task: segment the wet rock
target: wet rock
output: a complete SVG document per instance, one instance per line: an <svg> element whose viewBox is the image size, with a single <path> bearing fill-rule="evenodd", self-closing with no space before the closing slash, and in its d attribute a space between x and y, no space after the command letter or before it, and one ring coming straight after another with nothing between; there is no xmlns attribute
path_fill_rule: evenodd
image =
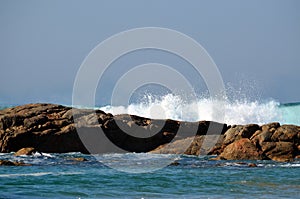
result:
<svg viewBox="0 0 300 199"><path fill-rule="evenodd" d="M77 157L75 158L70 158L70 160L76 161L79 162L89 161L85 158L81 157Z"/></svg>
<svg viewBox="0 0 300 199"><path fill-rule="evenodd" d="M256 167L258 166L254 163L250 163L249 162L248 167Z"/></svg>
<svg viewBox="0 0 300 199"><path fill-rule="evenodd" d="M175 161L171 163L170 162L170 166L179 166L181 164L179 162Z"/></svg>
<svg viewBox="0 0 300 199"><path fill-rule="evenodd" d="M18 162L6 160L0 160L0 166L30 166L30 164L26 164L22 162Z"/></svg>

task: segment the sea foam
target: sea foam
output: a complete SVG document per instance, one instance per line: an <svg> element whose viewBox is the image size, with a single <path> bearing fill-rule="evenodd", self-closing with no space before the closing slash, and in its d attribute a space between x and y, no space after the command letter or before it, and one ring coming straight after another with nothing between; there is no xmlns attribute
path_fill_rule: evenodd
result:
<svg viewBox="0 0 300 199"><path fill-rule="evenodd" d="M106 112L114 114L122 114L126 113L156 119L171 119L185 121L194 121L205 120L221 122L229 124L247 124L252 123L263 124L273 122L279 122L283 124L287 123L299 125L300 123L300 119L299 114L296 113L300 106L283 106L278 102L274 100L271 100L264 102L243 100L239 101L219 100L208 98L202 98L187 102L180 97L172 94L168 94L164 96L157 98L150 96L140 103L133 103L126 106L108 106L100 107L100 109Z"/></svg>

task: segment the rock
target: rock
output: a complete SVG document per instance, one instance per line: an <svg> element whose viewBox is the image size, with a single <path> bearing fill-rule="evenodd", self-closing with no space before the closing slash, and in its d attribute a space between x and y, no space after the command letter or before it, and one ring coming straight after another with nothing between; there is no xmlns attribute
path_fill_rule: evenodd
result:
<svg viewBox="0 0 300 199"><path fill-rule="evenodd" d="M204 135L200 136L190 137L178 140L175 141L161 146L151 151L151 153L166 154L179 154L194 155L198 156L199 155L206 155L216 143L220 143L221 141L220 136L218 135L211 135L203 136ZM205 145L203 145L204 138L205 139Z"/></svg>
<svg viewBox="0 0 300 199"><path fill-rule="evenodd" d="M27 148L23 148L19 150L15 153L14 152L14 156L27 155L33 155L36 151L33 147L29 147Z"/></svg>
<svg viewBox="0 0 300 199"><path fill-rule="evenodd" d="M174 142L159 146L159 147L151 151L150 152L150 153L163 154L185 154L188 149L189 145L190 147L194 139L194 137L189 137L187 138L178 140ZM194 154L190 154L193 155L197 155L197 152L194 151Z"/></svg>
<svg viewBox="0 0 300 199"><path fill-rule="evenodd" d="M271 138L273 134L274 133L269 131L263 130L264 131L257 130L259 131L256 131L250 139L256 143L260 144L260 146L262 142L266 142L271 141Z"/></svg>
<svg viewBox="0 0 300 199"><path fill-rule="evenodd" d="M179 162L175 161L171 163L170 162L170 166L179 166L181 164Z"/></svg>
<svg viewBox="0 0 300 199"><path fill-rule="evenodd" d="M250 138L260 127L256 124L250 124L248 125L235 125L230 128L225 132L224 137L224 144L227 145L242 138Z"/></svg>
<svg viewBox="0 0 300 199"><path fill-rule="evenodd" d="M249 162L248 167L256 167L258 166L254 163L250 163Z"/></svg>
<svg viewBox="0 0 300 199"><path fill-rule="evenodd" d="M15 163L7 160L0 160L0 165L9 166L15 166Z"/></svg>
<svg viewBox="0 0 300 199"><path fill-rule="evenodd" d="M276 129L276 130L272 136L272 141L278 142L276 141L290 142L299 143L298 134L300 131L300 127L299 127L292 125L284 125Z"/></svg>
<svg viewBox="0 0 300 199"><path fill-rule="evenodd" d="M81 157L77 157L75 158L70 158L70 160L81 162L88 161L86 158Z"/></svg>
<svg viewBox="0 0 300 199"><path fill-rule="evenodd" d="M30 164L26 164L22 162L17 162L6 160L0 160L0 166L32 166Z"/></svg>
<svg viewBox="0 0 300 199"><path fill-rule="evenodd" d="M116 115L108 114L100 110L82 109L78 109L52 104L28 104L26 105L9 108L0 111L0 153L7 152L18 151L15 155L28 154L32 154L34 150L49 153L64 153L68 152L99 153L140 152L185 154L194 155L219 155L218 159L270 159L278 161L290 161L300 155L300 127L293 125L281 125L278 123L271 123L260 126L255 124L226 126L228 125L210 121L187 122L172 120L158 120L127 114ZM90 143L83 142L84 139L89 139ZM21 149L31 147L35 149Z"/></svg>
<svg viewBox="0 0 300 199"><path fill-rule="evenodd" d="M241 139L236 141L228 145L224 150L218 157L219 159L232 160L260 160L264 159L263 155L262 154L251 141L247 138L243 138Z"/></svg>
<svg viewBox="0 0 300 199"><path fill-rule="evenodd" d="M262 149L264 153L265 153L267 157L275 161L283 162L292 161L294 158L295 157L294 152L294 147L293 143L289 142L264 142L262 146L263 146Z"/></svg>
<svg viewBox="0 0 300 199"><path fill-rule="evenodd" d="M243 130L243 126L241 125L235 125L233 126L226 131L224 135L224 139L223 144L227 145L235 141L236 140L242 138L240 137L237 138L238 134Z"/></svg>
<svg viewBox="0 0 300 199"><path fill-rule="evenodd" d="M262 131L273 131L273 132L278 128L280 127L280 123L276 122L272 122L274 123L265 124L261 126Z"/></svg>

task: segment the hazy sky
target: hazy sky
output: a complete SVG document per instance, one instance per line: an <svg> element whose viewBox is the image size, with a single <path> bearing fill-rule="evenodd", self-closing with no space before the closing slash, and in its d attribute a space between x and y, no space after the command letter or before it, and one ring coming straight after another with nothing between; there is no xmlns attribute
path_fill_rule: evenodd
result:
<svg viewBox="0 0 300 199"><path fill-rule="evenodd" d="M43 0L32 1L0 0L0 103L7 103L20 104L32 102L49 102L67 104L71 104L73 83L76 73L87 54L99 43L113 34L133 28L150 26L170 28L181 32L195 39L207 50L217 65L223 77L225 84L233 86L237 91L240 87L246 93L258 95L262 99L272 98L282 102L293 102L300 101L299 83L300 79L300 1L290 0L204 1L109 1ZM160 61L158 57L169 55L150 53L142 60L138 53L132 58L115 63L115 67L113 73L121 70L121 64L133 64L137 59L139 63L148 62L152 59ZM111 86L103 86L99 92L103 95L109 92ZM170 59L170 64L175 63L174 58Z"/></svg>

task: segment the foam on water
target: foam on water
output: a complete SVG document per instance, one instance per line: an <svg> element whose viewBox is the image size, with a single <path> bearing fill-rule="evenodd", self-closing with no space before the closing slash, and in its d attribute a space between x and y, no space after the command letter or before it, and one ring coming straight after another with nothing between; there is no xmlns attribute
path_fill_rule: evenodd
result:
<svg viewBox="0 0 300 199"><path fill-rule="evenodd" d="M114 114L121 114L126 113L157 119L171 119L187 121L194 121L205 120L216 121L231 124L245 124L254 123L261 124L273 122L279 122L283 124L293 124L300 125L300 117L298 113L300 112L300 106L299 104L288 106L282 105L278 102L274 100L270 100L266 102L250 101L246 100L234 101L224 100L222 101L209 98L203 98L192 101L188 103L179 96L176 96L172 94L168 94L159 98L147 97L142 103L134 103L127 106L110 106L100 107L101 110ZM223 112L225 116L221 116Z"/></svg>
<svg viewBox="0 0 300 199"><path fill-rule="evenodd" d="M83 172L38 172L34 173L22 173L14 174L16 173L12 174L0 174L0 178L5 178L16 177L31 176L36 177L48 175L53 175L57 176L64 175L76 175L83 174Z"/></svg>

